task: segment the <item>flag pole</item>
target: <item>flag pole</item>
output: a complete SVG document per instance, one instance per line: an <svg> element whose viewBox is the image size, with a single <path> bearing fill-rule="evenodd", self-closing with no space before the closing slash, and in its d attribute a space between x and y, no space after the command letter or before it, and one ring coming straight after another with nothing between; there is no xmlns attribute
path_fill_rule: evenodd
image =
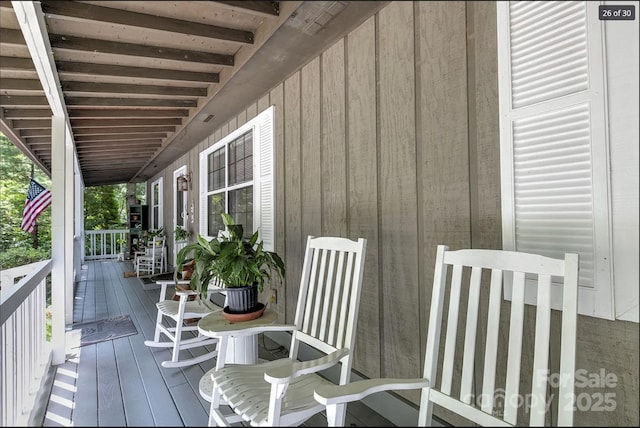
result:
<svg viewBox="0 0 640 428"><path fill-rule="evenodd" d="M37 217L34 221L34 227L32 233L32 248L37 249L38 247L38 230ZM32 162L31 167L31 179L34 179L34 165Z"/></svg>

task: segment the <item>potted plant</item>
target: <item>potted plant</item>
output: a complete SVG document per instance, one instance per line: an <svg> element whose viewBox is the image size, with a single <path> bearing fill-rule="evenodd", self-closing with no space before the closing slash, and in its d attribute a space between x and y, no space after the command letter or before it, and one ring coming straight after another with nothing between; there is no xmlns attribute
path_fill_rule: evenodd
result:
<svg viewBox="0 0 640 428"><path fill-rule="evenodd" d="M186 241L190 237L191 233L191 232L179 225L177 225L174 231L174 238L175 242Z"/></svg>
<svg viewBox="0 0 640 428"><path fill-rule="evenodd" d="M277 253L264 250L262 241L258 241L258 230L248 239L243 238L243 226L235 223L230 215L222 212L222 218L227 230L221 237L212 239L208 241L199 234L195 243L188 244L177 253L176 260L177 267L175 278L183 265L191 260L195 260L195 268L190 281L191 289L198 291L201 299L205 304L209 284L212 280L217 279L221 287L227 288L228 312L234 314L249 313L257 310L259 306L257 300L258 293L263 291L265 281L269 279L274 271L282 280L285 273L284 263Z"/></svg>

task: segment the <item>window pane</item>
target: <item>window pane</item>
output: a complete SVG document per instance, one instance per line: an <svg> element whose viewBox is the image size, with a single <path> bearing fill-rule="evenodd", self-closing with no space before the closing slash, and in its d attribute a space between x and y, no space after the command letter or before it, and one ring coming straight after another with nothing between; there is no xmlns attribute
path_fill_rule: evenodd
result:
<svg viewBox="0 0 640 428"><path fill-rule="evenodd" d="M253 160L252 145L253 147L252 131L249 131L229 144L229 185L233 185L253 180Z"/></svg>
<svg viewBox="0 0 640 428"><path fill-rule="evenodd" d="M207 173L208 177L208 191L212 191L220 189L225 186L225 147L215 151L208 156L208 169Z"/></svg>
<svg viewBox="0 0 640 428"><path fill-rule="evenodd" d="M254 228L253 225L253 186L235 190L229 192L229 213L234 219L237 224L243 224L244 237L249 238L253 233Z"/></svg>
<svg viewBox="0 0 640 428"><path fill-rule="evenodd" d="M176 221L176 225L179 225L184 227L185 223L183 215L184 201L184 192L178 191L176 193L176 211L175 215Z"/></svg>
<svg viewBox="0 0 640 428"><path fill-rule="evenodd" d="M224 230L225 228L222 220L221 215L225 210L225 202L224 193L218 193L220 194L208 195L208 218L207 235L213 237L217 236L219 230Z"/></svg>
<svg viewBox="0 0 640 428"><path fill-rule="evenodd" d="M159 224L159 207L156 205L154 205L153 208L153 222L152 229L157 229Z"/></svg>

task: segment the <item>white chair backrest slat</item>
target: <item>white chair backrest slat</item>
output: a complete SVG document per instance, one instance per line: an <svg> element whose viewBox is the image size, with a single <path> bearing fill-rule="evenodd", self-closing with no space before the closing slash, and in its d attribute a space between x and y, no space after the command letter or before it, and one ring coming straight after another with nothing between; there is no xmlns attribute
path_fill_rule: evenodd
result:
<svg viewBox="0 0 640 428"><path fill-rule="evenodd" d="M438 246L426 345L424 377L430 381L432 388L423 390L418 424L430 424L434 402L480 425L515 425L527 419L532 426L548 424L549 394L558 394L557 421L550 421L555 425L570 426L573 422L577 304L578 254L567 253L563 260L528 253L493 250L470 249L451 251L445 246ZM552 320L551 301L552 287L563 287L560 363L560 385L557 392L548 389L551 328L557 329ZM525 322L534 317L525 317L525 287L537 287L534 337L532 341L523 341ZM504 302L502 290L505 279L512 282L511 302ZM480 306L483 285L488 284L488 305ZM475 370L482 374L480 396L476 395ZM438 385L438 359L442 355L443 359L441 372L442 378ZM523 371L523 351L532 365ZM524 406L520 398L531 393L531 402ZM448 312L446 328L442 332L442 320L446 308ZM508 307L508 314L501 324L501 311ZM486 315L486 330L477 327ZM444 334L444 348L440 354L441 335ZM468 296L467 305L461 304L461 296ZM497 366L499 358L506 361L506 365ZM530 390L520 391L522 385L530 385ZM456 346L462 347L461 355L456 355ZM466 320L465 325L459 325L458 318ZM507 336L502 338L499 333L502 328ZM453 394L459 384L460 394ZM495 399L501 396L505 399L501 401ZM482 275L490 271L492 275ZM462 279L469 277L468 283Z"/></svg>
<svg viewBox="0 0 640 428"><path fill-rule="evenodd" d="M300 294L305 296L305 300L303 301L299 299L297 311L302 311L299 315L304 316L304 320L301 331L309 333L311 330L311 321L312 311L309 310L304 311L307 308L307 302L309 302L309 306L313 300L318 272L319 256L319 252L312 249L307 245L306 253L312 252L310 256L305 258L302 275ZM305 283L303 278L308 278L308 281ZM299 316L297 312L296 317L296 323Z"/></svg>
<svg viewBox="0 0 640 428"><path fill-rule="evenodd" d="M460 393L460 400L470 405L472 398L472 394L473 374L475 358L476 340L479 306L482 268L473 266L471 274L468 299L463 360Z"/></svg>
<svg viewBox="0 0 640 428"><path fill-rule="evenodd" d="M520 375L520 368L522 350L524 315L524 297L525 293L524 284L525 274L522 272L513 272L513 289L511 307L511 315L510 322L506 376L505 393L506 397L515 397L519 395ZM504 407L504 420L511 424L516 424L518 401L509 400L505 400Z"/></svg>
<svg viewBox="0 0 640 428"><path fill-rule="evenodd" d="M462 273L463 269L461 265L454 265L452 274L447 326L447 334L446 336L441 391L447 395L451 394L455 351L459 314L460 296L462 283Z"/></svg>
<svg viewBox="0 0 640 428"><path fill-rule="evenodd" d="M484 372L482 381L483 389L482 411L491 413L494 403L494 394L498 345L498 334L489 334L486 339ZM487 332L498 332L500 323L500 310L502 298L502 270L496 269L492 269L491 276L489 303L487 322Z"/></svg>
<svg viewBox="0 0 640 428"><path fill-rule="evenodd" d="M545 422L546 408L546 382L544 381L547 374L548 366L549 345L551 324L551 275L540 275L538 278L535 338L534 356L533 363L530 418L530 426L543 426Z"/></svg>
<svg viewBox="0 0 640 428"><path fill-rule="evenodd" d="M311 279L317 281L313 307L309 305L309 311L311 311L311 316L313 320L312 324L311 335L318 338L318 322L321 317L320 310L322 295L325 289L325 285L327 270L327 258L329 251L325 250L318 250L321 255L320 269L318 273L318 277Z"/></svg>
<svg viewBox="0 0 640 428"><path fill-rule="evenodd" d="M558 426L569 426L573 425L573 412L575 393L574 389L575 377L576 345L577 321L578 293L578 286L579 258L577 254L565 254L564 267L563 307L562 316L562 320L560 374L562 381L559 386L558 399Z"/></svg>
<svg viewBox="0 0 640 428"><path fill-rule="evenodd" d="M346 275L339 275L334 285L333 291L333 295L332 308L337 308L339 304L340 300L341 290L344 290L344 285L347 280ZM330 343L335 343L336 336L337 316L338 315L336 310L332 310L330 315L329 334L327 340ZM339 254L337 272L341 273L344 272L345 267L344 262L345 257L345 253L341 251Z"/></svg>
<svg viewBox="0 0 640 428"><path fill-rule="evenodd" d="M336 286L341 277L341 273L335 271L335 266L336 252L332 250L329 255L329 261L327 275L327 286L324 293L321 312L319 317L321 321L320 326L320 330L318 336L321 340L325 341L327 337L327 326L328 322L331 317L330 306L332 296L336 291L339 292L340 290L336 290Z"/></svg>

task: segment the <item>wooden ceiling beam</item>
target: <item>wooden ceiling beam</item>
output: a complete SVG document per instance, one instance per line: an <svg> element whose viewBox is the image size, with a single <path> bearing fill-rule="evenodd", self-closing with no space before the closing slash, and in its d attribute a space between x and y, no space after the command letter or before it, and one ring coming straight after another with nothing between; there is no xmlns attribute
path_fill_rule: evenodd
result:
<svg viewBox="0 0 640 428"><path fill-rule="evenodd" d="M69 107L69 118L127 118L158 118L165 117L169 118L184 117L188 117L190 111L186 109L100 109L75 108Z"/></svg>
<svg viewBox="0 0 640 428"><path fill-rule="evenodd" d="M106 145L104 141L77 141L76 148L77 152L84 151L101 151L105 150L118 149L122 147L147 148L157 148L162 145L162 141L159 139L134 139L130 140L117 140L110 142Z"/></svg>
<svg viewBox="0 0 640 428"><path fill-rule="evenodd" d="M31 58L10 57L6 56L0 56L0 64L2 65L2 69L13 70L22 70L35 71L35 68L31 59Z"/></svg>
<svg viewBox="0 0 640 428"><path fill-rule="evenodd" d="M123 140L146 139L161 139L166 137L166 133L130 133L126 134L104 134L81 136L76 136L75 140L78 143L82 142L99 141L114 141Z"/></svg>
<svg viewBox="0 0 640 428"><path fill-rule="evenodd" d="M177 96L198 97L207 95L207 87L180 87L170 86L148 85L122 84L67 81L61 83L63 91L68 92L112 93L139 94L145 94L171 96Z"/></svg>
<svg viewBox="0 0 640 428"><path fill-rule="evenodd" d="M231 9L241 10L261 16L269 16L267 17L279 16L279 2L273 1L216 1L216 3L227 6Z"/></svg>
<svg viewBox="0 0 640 428"><path fill-rule="evenodd" d="M51 1L42 3L42 10L47 15L67 16L85 19L151 29L205 37L247 44L252 44L254 40L253 32L217 26L209 25L167 17L152 15L81 3L68 1Z"/></svg>
<svg viewBox="0 0 640 428"><path fill-rule="evenodd" d="M40 118L44 117L51 118L52 114L51 108L43 109L24 109L26 108L14 109L4 108L4 115L5 119L25 119Z"/></svg>
<svg viewBox="0 0 640 428"><path fill-rule="evenodd" d="M13 128L17 130L30 129L51 129L51 120L41 119L16 119L11 122Z"/></svg>
<svg viewBox="0 0 640 428"><path fill-rule="evenodd" d="M50 34L51 48L78 51L84 51L94 53L105 53L141 57L201 63L229 66L234 66L234 56L230 55L170 48L119 42L70 36L68 35Z"/></svg>
<svg viewBox="0 0 640 428"><path fill-rule="evenodd" d="M166 133L175 131L175 126L152 126L144 127L122 126L116 126L112 127L106 127L82 128L76 127L74 130L74 136L76 137L92 135L109 134L123 134L135 132L162 132Z"/></svg>
<svg viewBox="0 0 640 428"><path fill-rule="evenodd" d="M48 143L50 146L51 141L51 137L49 136L47 137L32 137L24 138L26 144L31 145L35 145L39 143Z"/></svg>
<svg viewBox="0 0 640 428"><path fill-rule="evenodd" d="M219 83L219 73L210 73L165 69L101 64L64 61L58 61L56 62L59 73L101 75L155 79L215 83Z"/></svg>
<svg viewBox="0 0 640 428"><path fill-rule="evenodd" d="M162 125L171 125L180 126L182 123L182 119L178 118L130 118L126 119L122 118L97 118L93 119L75 119L71 120L71 125L74 129L80 131L84 128L93 128L102 126L109 127L128 127L133 130L139 127Z"/></svg>
<svg viewBox="0 0 640 428"><path fill-rule="evenodd" d="M78 152L79 159L86 159L89 157L98 158L102 156L106 156L114 154L118 154L121 159L128 159L130 154L132 158L133 157L147 158L150 153L156 149L154 148L149 149L137 148L123 148L116 150L116 149L100 151L93 152L91 151L84 151ZM127 156L122 157L124 153Z"/></svg>
<svg viewBox="0 0 640 428"><path fill-rule="evenodd" d="M122 177L124 175L129 175L138 168L135 164L134 166L121 168L107 168L91 167L81 168L94 180L87 180L90 182L98 182L100 186L105 184L105 181L103 180L98 181L98 178L103 177L110 178L114 176L118 177ZM116 183L122 182L122 180L114 179Z"/></svg>
<svg viewBox="0 0 640 428"><path fill-rule="evenodd" d="M197 107L197 100L176 99L154 98L144 98L106 97L67 97L66 102L67 106L90 106L111 107L115 106L132 107L164 107L187 108Z"/></svg>
<svg viewBox="0 0 640 428"><path fill-rule="evenodd" d="M24 129L20 131L21 138L22 137L37 137L46 136L51 137L51 128L39 128L37 129Z"/></svg>
<svg viewBox="0 0 640 428"><path fill-rule="evenodd" d="M132 164L140 164L140 160L146 159L146 157L138 156L127 157L126 159L122 159L122 154L113 154L111 155L102 155L98 157L90 158L85 158L79 159L79 163L84 166L94 165L99 166L101 165L106 166L104 160L118 160L118 166L124 166Z"/></svg>
<svg viewBox="0 0 640 428"><path fill-rule="evenodd" d="M133 156L134 153L139 154L145 154L145 157L148 157L148 153L155 151L160 146L158 145L151 146L147 145L136 145L132 144L130 145L113 147L109 148L103 147L99 149L90 149L78 150L78 156L98 156L103 154L116 153L126 153L127 155L131 154Z"/></svg>
<svg viewBox="0 0 640 428"><path fill-rule="evenodd" d="M124 168L131 167L134 165L140 165L144 158L131 158L126 160L122 160L122 157L117 155L113 155L111 156L107 156L94 159L84 160L79 160L80 165L84 167L91 167L95 169L109 170L114 168ZM113 161L117 161L117 166L114 166ZM105 160L113 162L105 163ZM110 163L112 168L108 168Z"/></svg>
<svg viewBox="0 0 640 428"><path fill-rule="evenodd" d="M5 106L44 106L48 105L48 99L44 96L24 96L6 95L2 95L0 98L0 105L4 107Z"/></svg>
<svg viewBox="0 0 640 428"><path fill-rule="evenodd" d="M36 79L22 79L4 78L0 80L0 87L4 90L13 90L36 91L43 91L40 81Z"/></svg>
<svg viewBox="0 0 640 428"><path fill-rule="evenodd" d="M0 43L5 44L9 44L22 46L26 46L26 42L20 30L6 28L2 28L0 31Z"/></svg>

